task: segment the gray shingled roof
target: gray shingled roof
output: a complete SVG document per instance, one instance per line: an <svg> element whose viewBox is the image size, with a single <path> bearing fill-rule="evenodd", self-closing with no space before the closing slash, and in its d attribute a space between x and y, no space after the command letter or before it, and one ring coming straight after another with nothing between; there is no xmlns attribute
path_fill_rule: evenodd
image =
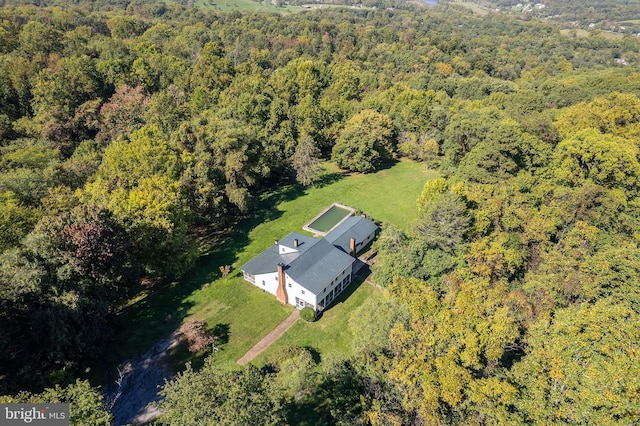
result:
<svg viewBox="0 0 640 426"><path fill-rule="evenodd" d="M318 239L313 237L301 234L294 232L292 232L281 240L280 239L279 243L287 247L294 248L294 240L297 239L298 241L298 246L297 248L301 253L305 251L316 243L317 243Z"/></svg>
<svg viewBox="0 0 640 426"><path fill-rule="evenodd" d="M332 244L340 248L346 253L350 253L350 239L353 238L359 243L363 242L367 237L376 231L378 227L368 219L363 217L350 217L328 233L324 238Z"/></svg>
<svg viewBox="0 0 640 426"><path fill-rule="evenodd" d="M314 294L320 294L329 281L346 269L355 260L348 254L350 250L349 246L351 238L355 238L358 243L363 242L366 238L377 230L377 226L369 220L363 217L350 217L335 228L323 238L319 239L296 233L291 233L240 268L243 272L254 275L276 272L278 263L284 263L286 274ZM292 248L296 239L298 240L298 252L283 254L279 251L280 245Z"/></svg>
<svg viewBox="0 0 640 426"><path fill-rule="evenodd" d="M290 248L294 246L294 239L298 239L298 253L293 253L281 254L279 251L279 244L274 244L240 268L243 272L253 275L275 272L277 271L277 265L280 263L287 265L291 263L303 253L318 243L319 240L311 237L296 233L292 233L283 238L279 243Z"/></svg>
<svg viewBox="0 0 640 426"><path fill-rule="evenodd" d="M328 283L328 281L332 279L338 275L351 264L354 262L354 258L343 252L337 249L325 239L321 239L316 241L318 242L298 257L284 271L297 282L310 291L315 294L319 294Z"/></svg>

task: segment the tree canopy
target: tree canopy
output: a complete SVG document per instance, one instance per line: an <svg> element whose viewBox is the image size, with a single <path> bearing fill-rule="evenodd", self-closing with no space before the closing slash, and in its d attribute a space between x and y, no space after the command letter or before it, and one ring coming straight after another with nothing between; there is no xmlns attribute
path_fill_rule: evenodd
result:
<svg viewBox="0 0 640 426"><path fill-rule="evenodd" d="M332 161L345 173L372 173L405 156L440 174L425 184L412 225L405 230L386 223L377 242L373 280L387 291L384 303L356 310L348 324L356 342L341 359L320 359L307 348L287 349L263 369L219 370L210 359L199 372L190 367L163 389L164 422L186 424L281 424L295 420L294 410L322 399L317 408L328 424L466 424L633 423L638 417L637 317L640 307L639 275L640 79L640 42L637 37L576 36L531 16L553 10L565 15L574 2L552 2L527 14L518 7L481 17L448 2L436 8L392 0L367 0L357 9L336 7L285 16L252 12L221 13L203 5L104 1L62 6L53 0L25 6L21 0L5 0L0 21L0 392L24 399L78 400L96 415L78 423L108 424L100 397L82 379L110 349L116 313L136 296L139 283L179 282L196 262L203 237L235 235L239 221L263 219L260 203L268 192L298 182L304 186L327 184L318 175L322 161ZM576 25L583 26L606 9L599 0L586 11L574 9ZM611 5L611 14L619 17L632 3ZM513 5L506 0L494 2L495 9Z"/></svg>

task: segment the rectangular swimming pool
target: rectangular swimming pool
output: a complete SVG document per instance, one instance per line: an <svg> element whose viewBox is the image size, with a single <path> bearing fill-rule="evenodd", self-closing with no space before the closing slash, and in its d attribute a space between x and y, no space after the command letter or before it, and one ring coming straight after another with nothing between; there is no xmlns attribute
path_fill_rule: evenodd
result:
<svg viewBox="0 0 640 426"><path fill-rule="evenodd" d="M347 217L353 215L353 210L344 207L336 204L335 203L310 222L302 229L321 234L325 234Z"/></svg>

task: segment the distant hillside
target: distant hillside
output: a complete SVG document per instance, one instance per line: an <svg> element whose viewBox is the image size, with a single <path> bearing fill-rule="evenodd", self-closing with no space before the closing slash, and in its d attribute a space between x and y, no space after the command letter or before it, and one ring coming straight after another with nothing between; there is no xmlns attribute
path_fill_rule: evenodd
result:
<svg viewBox="0 0 640 426"><path fill-rule="evenodd" d="M59 6L64 8L71 7L78 7L96 11L115 10L122 9L130 11L148 11L154 17L162 16L166 10L178 5L206 9L221 12L245 11L254 12L263 12L285 14L300 12L305 10L344 6L353 8L376 9L392 8L397 9L413 8L425 4L434 5L436 0L303 0L165 0L144 1L140 0L0 0L0 7L11 6L36 6L40 7Z"/></svg>
<svg viewBox="0 0 640 426"><path fill-rule="evenodd" d="M616 32L626 34L640 34L640 0L590 0L587 4L582 0L495 0L491 1L481 0L465 0L464 6L477 5L486 12L491 11L528 16L543 18L561 25L565 28L575 28ZM453 4L462 2L452 1Z"/></svg>

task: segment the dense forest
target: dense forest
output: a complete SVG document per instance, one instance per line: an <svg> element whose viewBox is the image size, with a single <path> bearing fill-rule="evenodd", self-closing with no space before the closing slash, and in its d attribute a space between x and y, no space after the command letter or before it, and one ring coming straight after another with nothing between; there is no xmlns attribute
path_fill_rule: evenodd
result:
<svg viewBox="0 0 640 426"><path fill-rule="evenodd" d="M203 226L223 232L256 212L256 194L293 182L310 186L318 177L318 163L329 159L348 172L370 173L402 156L438 170L441 177L428 181L417 203L421 212L408 232L387 223L374 247L378 253L373 279L386 289L385 303L366 304L352 316L356 356L324 361L319 368L306 348L283 350L267 368L247 367L232 371L219 370L209 359L199 371L190 367L163 388L162 424L295 424L296 413L321 400L319 424L633 424L640 420L640 255L638 226L640 219L640 41L635 38L565 38L554 26L495 14L482 18L458 8L405 6L402 10L330 9L288 16L248 13L221 14L171 3L130 3L124 8L106 5L86 6L6 6L0 9L0 389L0 401L73 401L74 424L110 424L100 393L85 380L111 346L116 312L146 283L181 278L194 264L199 254L198 233Z"/></svg>

